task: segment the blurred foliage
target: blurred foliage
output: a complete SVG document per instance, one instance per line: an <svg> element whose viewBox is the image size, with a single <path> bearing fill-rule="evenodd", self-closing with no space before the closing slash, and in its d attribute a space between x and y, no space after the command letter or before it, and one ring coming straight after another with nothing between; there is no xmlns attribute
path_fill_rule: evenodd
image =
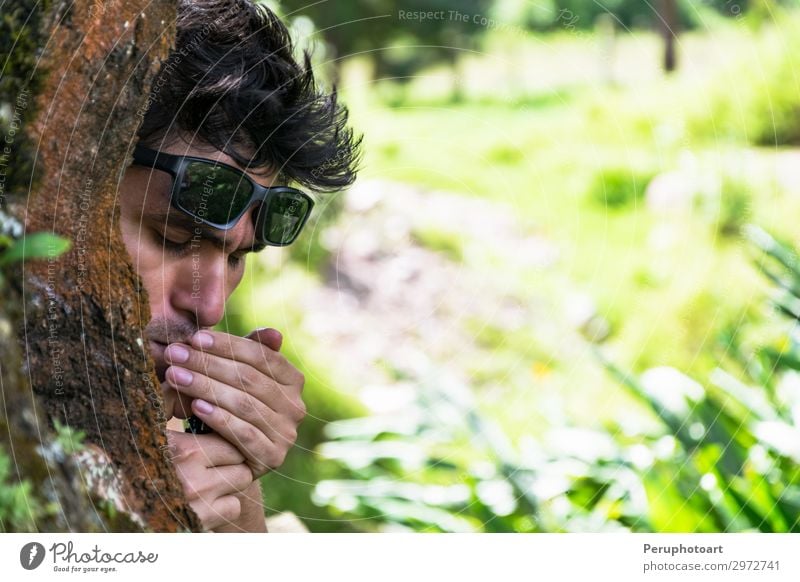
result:
<svg viewBox="0 0 800 582"><path fill-rule="evenodd" d="M38 498L32 494L32 487L30 482L26 480L21 482L15 480L10 458L1 447L0 450L0 533L13 532L31 532L36 531L35 526L37 516L42 515L45 509L35 504Z"/></svg>
<svg viewBox="0 0 800 582"><path fill-rule="evenodd" d="M321 272L331 258L331 250L325 246L322 235L329 226L336 223L339 219L344 209L342 192L325 194L321 199L316 202L313 212L298 238L287 249L291 260L303 265L309 272Z"/></svg>
<svg viewBox="0 0 800 582"><path fill-rule="evenodd" d="M632 492L623 484L632 482L631 462L623 456L608 459L605 454L610 442L607 435L581 429L565 429L558 437L575 442L574 455L547 455L530 440L523 453L516 452L498 426L476 410L469 388L429 363L428 372L417 392L418 399L404 412L329 423L326 433L332 440L319 447L320 456L337 460L348 470L347 478L320 482L314 492L315 501L330 507L363 531L395 531L399 530L460 532L469 531L506 532L612 530L617 526L606 521L605 512L613 512L620 521L636 520L644 500L642 492Z"/></svg>
<svg viewBox="0 0 800 582"><path fill-rule="evenodd" d="M800 82L797 75L800 70L800 18L795 14L779 14L776 18L779 24L770 33L756 37L757 42L748 54L736 55L723 70L709 79L704 91L706 98L700 100L689 111L687 122L690 134L697 139L736 141L746 140L756 145L773 146L800 145Z"/></svg>
<svg viewBox="0 0 800 582"><path fill-rule="evenodd" d="M85 432L63 424L57 420L54 421L55 437L55 442L66 455L73 455L80 452L85 449Z"/></svg>
<svg viewBox="0 0 800 582"><path fill-rule="evenodd" d="M336 4L335 9L327 2L311 3L293 0L280 0L279 9L291 19L308 18L329 48L325 53L338 64L343 58L360 53L368 53L375 62L377 77L405 77L424 67L440 61L453 63L461 51L476 47L478 37L487 30L487 26L471 20L472 15L487 15L492 2L488 0L360 0ZM466 21L448 16L456 12L469 16ZM444 13L444 18L425 17L425 13ZM417 50L422 46L427 50Z"/></svg>
<svg viewBox="0 0 800 582"><path fill-rule="evenodd" d="M0 533L13 532L37 532L37 522L45 517L55 515L59 510L58 503L54 501L49 503L42 502L42 483L35 483L39 491L34 491L33 484L27 479L19 480L12 464L16 459L7 455L4 448L0 445ZM55 430L52 442L47 445L53 455L72 455L83 450L85 433L64 425L57 421L54 426ZM103 503L102 509L106 511L114 510L112 503Z"/></svg>
<svg viewBox="0 0 800 582"><path fill-rule="evenodd" d="M476 409L469 386L449 378L431 362L415 402L405 412L329 423L324 432L331 440L320 447L320 455L338 461L347 471L347 478L319 482L314 492L315 502L328 506L362 531L390 531L407 528L419 531L595 531L786 532L800 532L800 414L800 263L795 252L755 227L747 227L748 238L764 253L758 264L779 291L775 304L788 321L776 347L774 342L750 351L730 345L734 373L717 368L704 385L671 367L655 367L635 378L597 353L611 374L651 413L654 423L645 430L632 431L614 423L602 431L563 426L552 429L546 441L558 444L552 450L530 440L517 452L502 431Z"/></svg>
<svg viewBox="0 0 800 582"><path fill-rule="evenodd" d="M658 11L660 4L635 0L545 0L537 3L524 0L361 0L337 4L335 10L326 2L309 3L295 0L262 0L289 20L305 44L313 44L324 53L319 60L334 81L338 80L340 66L345 58L364 54L374 63L376 79L392 78L401 85L423 69L439 63L455 67L461 55L481 48L482 39L489 32L495 31L511 36L535 32L558 30L591 30L600 25L625 29L640 28L655 28L661 20ZM721 17L738 17L751 12L771 17L778 6L797 3L792 0L678 0L678 15L682 28L693 28L701 25L713 15ZM457 87L455 98L461 98Z"/></svg>
<svg viewBox="0 0 800 582"><path fill-rule="evenodd" d="M593 29L600 18L609 17L620 27L626 29L652 27L658 23L659 2L643 2L639 0L548 0L533 3L523 0L499 0L495 5L494 10L498 17L533 30L550 30L558 28L579 29ZM730 13L725 4L725 0L701 3L684 0L677 3L680 22L685 27L691 27L697 24L697 10L709 9L718 10L721 14ZM747 5L745 1L737 3L737 6Z"/></svg>
<svg viewBox="0 0 800 582"><path fill-rule="evenodd" d="M28 235L17 241L8 236L0 234L0 267L27 259L41 259L50 257L54 258L69 250L72 245L70 240L48 232L36 232Z"/></svg>
<svg viewBox="0 0 800 582"><path fill-rule="evenodd" d="M592 201L602 207L613 209L618 209L627 207L633 208L642 203L647 185L656 174L655 170L645 171L627 167L612 167L604 168L596 174L594 183L589 191L589 195Z"/></svg>
<svg viewBox="0 0 800 582"><path fill-rule="evenodd" d="M491 29L483 40L494 42L480 55L465 54L447 73L467 80L462 102L453 104L448 84L436 85L427 67L406 87L387 81L367 85L353 120L368 133L366 175L475 196L511 208L560 251L556 266L502 273L511 285L565 299L563 279L589 289L611 331L603 347L628 369L606 362L613 375L605 377L576 353L565 354L537 329L508 330L477 317L474 336L488 356L462 370L469 383L443 377L433 361L414 402L403 414L364 417L354 395L362 387L339 384L350 396L328 388L328 371L307 352L315 340L291 346L293 358L314 360L310 428L281 471L264 479L268 506L297 512L313 531L382 531L408 528L425 531L797 531L798 500L796 434L796 388L800 358L794 351L795 319L772 318L755 299L763 286L740 243L746 222L767 224L777 232L794 232L793 218L800 209L793 181L777 177L778 153L751 144L793 144L797 67L795 18L775 9L782 2L737 2L747 13L739 20L732 3L721 1L688 15L709 32L686 32L681 39L683 72L666 80L655 72L661 39L648 32L615 37L613 76L595 72L605 36L591 32L597 13L551 21L515 14L508 3L494 2L489 17L552 33L513 34ZM472 258L460 232L412 225L413 241L465 266ZM647 185L664 174L677 175L670 185L686 194L685 207L652 210L643 197ZM319 228L302 248L289 249L319 282L329 255ZM778 287L797 285L773 257L781 247L762 246L773 265L768 272ZM276 287L256 293L261 312L284 316L285 305L262 307ZM781 299L780 309L793 318L800 314L796 295ZM549 397L565 400L565 415L540 406ZM586 5L539 2L553 19L561 7ZM286 273L270 272L260 276L285 280ZM624 21L638 27L642 20L629 14Z"/></svg>
<svg viewBox="0 0 800 582"><path fill-rule="evenodd" d="M718 234L724 237L734 237L740 235L743 227L750 218L750 206L752 202L752 197L749 186L741 182L726 176L723 180L720 193L718 197L715 212L715 224Z"/></svg>
<svg viewBox="0 0 800 582"><path fill-rule="evenodd" d="M55 258L68 251L72 245L71 240L46 232L38 232L22 236L22 226L16 219L9 217L0 210L0 286L5 283L4 276L2 269L6 268L15 263L33 259Z"/></svg>

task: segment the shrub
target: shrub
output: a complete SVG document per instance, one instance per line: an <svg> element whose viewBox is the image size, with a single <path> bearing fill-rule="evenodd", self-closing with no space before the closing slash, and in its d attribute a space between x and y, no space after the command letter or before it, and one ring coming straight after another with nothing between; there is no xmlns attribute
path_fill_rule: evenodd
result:
<svg viewBox="0 0 800 582"><path fill-rule="evenodd" d="M733 65L709 79L707 87L697 90L699 97L694 104L688 104L687 126L693 137L716 140L748 141L756 145L779 146L800 144L800 18L786 17L755 43L748 52L732 56Z"/></svg>
<svg viewBox="0 0 800 582"><path fill-rule="evenodd" d="M651 171L645 171L634 168L621 166L613 166L601 170L596 176L587 196L592 203L614 210L638 206L643 199L648 184L655 174Z"/></svg>

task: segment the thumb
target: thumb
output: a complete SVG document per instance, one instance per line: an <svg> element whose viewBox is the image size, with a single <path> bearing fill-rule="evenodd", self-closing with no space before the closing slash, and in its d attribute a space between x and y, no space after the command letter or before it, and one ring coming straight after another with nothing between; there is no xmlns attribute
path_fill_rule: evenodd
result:
<svg viewBox="0 0 800 582"><path fill-rule="evenodd" d="M256 341L276 351L280 350L282 343L282 334L277 330L273 328L258 328L246 336L246 338Z"/></svg>

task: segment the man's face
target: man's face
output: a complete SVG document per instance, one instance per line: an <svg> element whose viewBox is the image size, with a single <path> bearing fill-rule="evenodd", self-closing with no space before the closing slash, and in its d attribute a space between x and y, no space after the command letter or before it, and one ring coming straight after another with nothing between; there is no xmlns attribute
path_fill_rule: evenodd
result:
<svg viewBox="0 0 800 582"><path fill-rule="evenodd" d="M149 296L152 318L145 330L145 337L156 365L157 376L163 382L165 369L164 350L169 343L178 342L189 343L189 339L197 329L213 327L222 319L225 303L244 275L245 256L254 246L253 214L259 206L252 207L231 230L223 231L209 228L171 206L169 202L172 180L170 175L159 170L133 165L127 169L120 186L120 222L123 239L129 254ZM223 162L241 169L227 154L210 147L179 141L158 149L176 155L190 155ZM271 186L275 176L247 172L250 177L264 186Z"/></svg>

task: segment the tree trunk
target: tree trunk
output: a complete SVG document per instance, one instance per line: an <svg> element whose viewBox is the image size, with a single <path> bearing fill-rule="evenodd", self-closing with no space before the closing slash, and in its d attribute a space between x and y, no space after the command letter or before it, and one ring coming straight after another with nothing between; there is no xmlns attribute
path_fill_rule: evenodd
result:
<svg viewBox="0 0 800 582"><path fill-rule="evenodd" d="M72 240L72 249L63 255L25 261L10 282L1 310L21 334L25 360L17 367L18 355L5 352L0 332L4 402L16 403L7 432L8 448L30 452L38 439L52 440L45 427L57 421L84 432L96 455L83 457L81 481L107 481L102 488L111 503L127 512L127 519L111 519L93 509L97 518L73 521L67 516L58 523L71 531L93 529L174 531L203 529L198 518L188 505L168 456L161 390L141 330L150 318L148 300L127 255L118 226L117 185L127 164L153 77L174 41L175 0L52 1L43 5L35 0L16 1L11 18L24 42L12 44L18 82L0 84L0 100L14 102L22 90L31 94L22 114L25 132L18 131L9 165L18 177L8 183L9 210L24 220L26 233L48 231ZM37 489L47 485L40 466L42 455L32 454L17 460L17 478L28 477ZM82 490L73 491L56 484L61 507L78 507L72 514L87 510ZM21 295L26 311L13 308ZM28 393L27 378L38 399ZM103 453L112 464L103 467ZM36 426L45 415L48 422ZM65 468L70 480L76 476Z"/></svg>
<svg viewBox="0 0 800 582"><path fill-rule="evenodd" d="M677 39L678 17L676 0L661 0L660 20L660 25L664 41L664 59L663 64L665 72L669 73L677 70L676 37Z"/></svg>

